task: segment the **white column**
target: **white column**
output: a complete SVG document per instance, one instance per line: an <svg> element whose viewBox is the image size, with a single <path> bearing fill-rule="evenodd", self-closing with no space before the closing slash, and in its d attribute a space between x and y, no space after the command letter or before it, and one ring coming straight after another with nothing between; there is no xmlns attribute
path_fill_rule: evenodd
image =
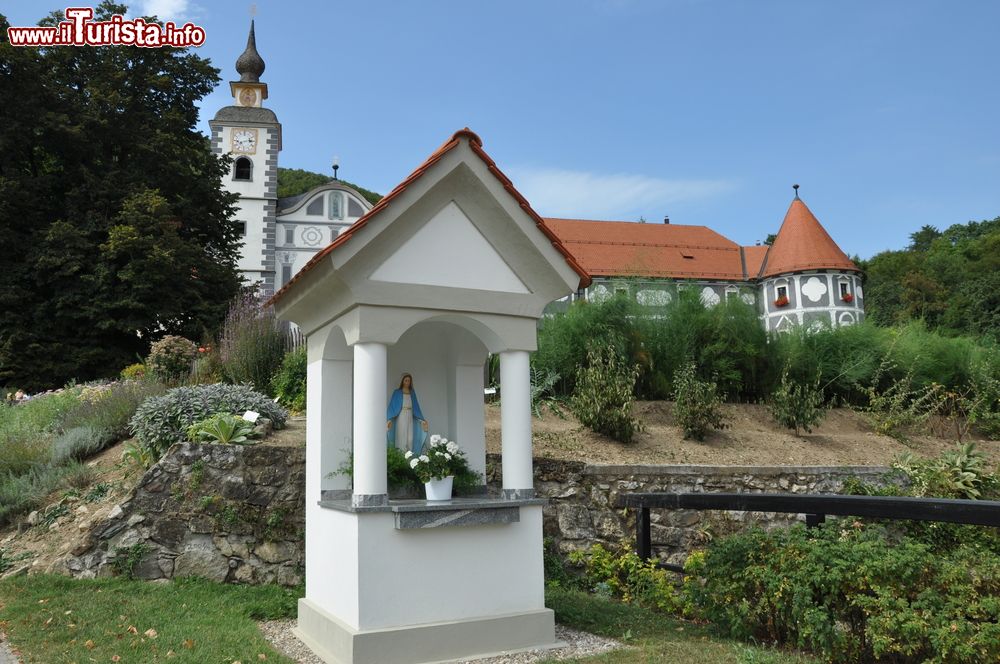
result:
<svg viewBox="0 0 1000 664"><path fill-rule="evenodd" d="M529 355L527 351L502 351L500 355L502 470L504 496L508 498L524 498L533 496Z"/></svg>
<svg viewBox="0 0 1000 664"><path fill-rule="evenodd" d="M387 503L386 430L386 392L387 348L385 344L369 342L360 342L353 345L354 362L353 393L353 424L354 478L352 503L357 506L381 505Z"/></svg>

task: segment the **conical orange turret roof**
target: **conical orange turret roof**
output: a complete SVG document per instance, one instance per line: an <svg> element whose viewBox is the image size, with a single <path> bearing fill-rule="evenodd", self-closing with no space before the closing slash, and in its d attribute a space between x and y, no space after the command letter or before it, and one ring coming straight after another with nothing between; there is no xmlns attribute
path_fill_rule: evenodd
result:
<svg viewBox="0 0 1000 664"><path fill-rule="evenodd" d="M759 277L766 278L783 273L824 269L834 269L858 271L857 267L839 247L801 199L796 195L787 212L782 225L767 255Z"/></svg>

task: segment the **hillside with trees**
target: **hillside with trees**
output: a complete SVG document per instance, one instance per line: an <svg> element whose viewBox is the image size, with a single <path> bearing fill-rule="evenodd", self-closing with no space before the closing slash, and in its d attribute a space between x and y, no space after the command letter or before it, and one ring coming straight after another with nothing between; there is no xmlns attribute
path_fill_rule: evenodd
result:
<svg viewBox="0 0 1000 664"><path fill-rule="evenodd" d="M329 176L301 169L279 168L278 167L278 181L277 194L279 198L295 196L306 192L315 187L328 183L333 180ZM356 190L373 205L383 198L380 194L344 180L338 180L343 184Z"/></svg>
<svg viewBox="0 0 1000 664"><path fill-rule="evenodd" d="M925 226L910 236L911 243L903 250L881 252L859 264L865 273L865 304L869 320L883 326L921 320L931 329L950 335L968 334L996 339L1000 336L1000 216L992 220L953 225L941 231L932 226Z"/></svg>

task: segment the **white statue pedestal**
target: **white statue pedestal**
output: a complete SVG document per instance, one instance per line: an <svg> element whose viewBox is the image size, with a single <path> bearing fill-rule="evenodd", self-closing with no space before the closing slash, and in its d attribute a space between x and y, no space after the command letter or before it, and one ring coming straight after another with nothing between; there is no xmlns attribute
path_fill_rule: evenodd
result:
<svg viewBox="0 0 1000 664"><path fill-rule="evenodd" d="M324 501L310 507L308 518L323 522L321 529L310 529L310 537L323 537L322 543L310 542L309 552L322 551L324 573L307 576L307 598L300 599L297 636L326 661L359 664L404 664L445 661L506 651L556 647L553 612L545 607L541 532L543 499L511 500L479 498L457 498L449 502L397 501L379 507L352 507L349 500ZM312 561L306 561L310 570L318 569Z"/></svg>

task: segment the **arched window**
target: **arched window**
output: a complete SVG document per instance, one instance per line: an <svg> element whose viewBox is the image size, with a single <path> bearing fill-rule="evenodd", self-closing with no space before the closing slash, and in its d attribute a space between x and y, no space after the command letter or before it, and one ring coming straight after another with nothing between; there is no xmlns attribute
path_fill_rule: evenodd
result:
<svg viewBox="0 0 1000 664"><path fill-rule="evenodd" d="M332 220L340 220L344 218L344 205L342 192L334 191L329 193L329 212L328 217Z"/></svg>
<svg viewBox="0 0 1000 664"><path fill-rule="evenodd" d="M236 159L234 167L234 180L239 180L250 181L252 178L252 162L249 158L241 157Z"/></svg>

